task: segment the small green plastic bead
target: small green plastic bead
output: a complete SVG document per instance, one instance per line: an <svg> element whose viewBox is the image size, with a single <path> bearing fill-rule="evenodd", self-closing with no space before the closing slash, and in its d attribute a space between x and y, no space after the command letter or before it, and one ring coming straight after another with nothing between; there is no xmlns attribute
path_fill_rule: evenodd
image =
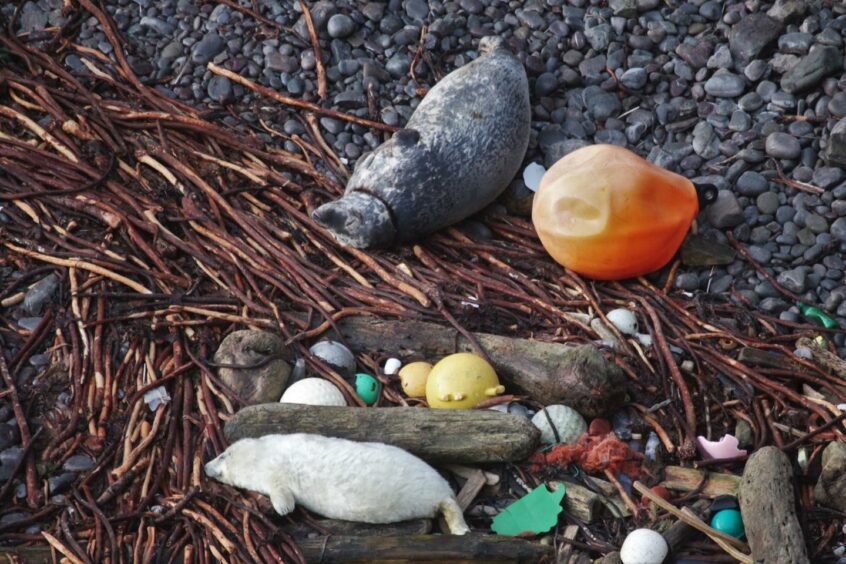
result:
<svg viewBox="0 0 846 564"><path fill-rule="evenodd" d="M357 373L355 382L356 392L368 407L376 403L381 389L381 384L371 375L364 373Z"/></svg>
<svg viewBox="0 0 846 564"><path fill-rule="evenodd" d="M797 303L798 307L800 311L806 319L817 322L820 325L828 329L833 329L838 327L837 322L825 314L820 310L818 308L801 303Z"/></svg>
<svg viewBox="0 0 846 564"><path fill-rule="evenodd" d="M745 530L740 511L733 509L726 509L716 512L713 516L710 523L711 527L719 531L728 535L739 539L745 537Z"/></svg>

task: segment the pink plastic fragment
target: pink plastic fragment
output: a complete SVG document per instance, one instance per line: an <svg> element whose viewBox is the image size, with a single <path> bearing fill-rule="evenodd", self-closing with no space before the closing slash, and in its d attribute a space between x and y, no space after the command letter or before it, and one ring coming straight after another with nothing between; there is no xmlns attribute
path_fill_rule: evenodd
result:
<svg viewBox="0 0 846 564"><path fill-rule="evenodd" d="M697 437L697 441L700 449L707 457L714 459L724 459L733 458L746 455L748 451L738 449L739 440L731 434L727 434L717 442L710 441L701 436Z"/></svg>

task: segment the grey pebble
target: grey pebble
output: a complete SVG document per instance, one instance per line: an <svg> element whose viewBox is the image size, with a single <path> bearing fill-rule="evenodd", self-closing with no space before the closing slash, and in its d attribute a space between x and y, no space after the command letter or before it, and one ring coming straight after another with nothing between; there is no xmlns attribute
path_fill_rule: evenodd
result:
<svg viewBox="0 0 846 564"><path fill-rule="evenodd" d="M780 132L775 132L766 137L766 141L765 148L767 155L780 159L797 159L801 151L801 146L798 140L788 134Z"/></svg>
<svg viewBox="0 0 846 564"><path fill-rule="evenodd" d="M356 26L352 18L344 14L335 14L328 19L327 26L327 32L331 38L346 38L355 32Z"/></svg>

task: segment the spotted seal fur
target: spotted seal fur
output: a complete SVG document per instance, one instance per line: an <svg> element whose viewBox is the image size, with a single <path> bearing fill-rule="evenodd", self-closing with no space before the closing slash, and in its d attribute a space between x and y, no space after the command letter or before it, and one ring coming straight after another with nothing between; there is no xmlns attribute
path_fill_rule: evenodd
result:
<svg viewBox="0 0 846 564"><path fill-rule="evenodd" d="M531 116L528 81L524 67L497 36L480 40L480 57L447 75L430 90L413 113L405 128L359 161L347 185L343 197L318 207L312 214L316 222L330 231L340 243L357 248L382 247L415 239L459 221L481 210L501 194L518 171L528 146Z"/></svg>

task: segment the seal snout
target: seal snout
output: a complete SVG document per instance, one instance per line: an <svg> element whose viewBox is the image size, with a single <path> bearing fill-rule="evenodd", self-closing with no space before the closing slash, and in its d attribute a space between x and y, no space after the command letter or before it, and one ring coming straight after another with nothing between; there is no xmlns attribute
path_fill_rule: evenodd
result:
<svg viewBox="0 0 846 564"><path fill-rule="evenodd" d="M367 193L356 191L349 191L341 199L324 204L315 210L312 214L313 219L320 225L325 228L342 244L357 248L380 247L388 246L393 243L396 235L396 230L387 207L381 200Z"/></svg>
<svg viewBox="0 0 846 564"><path fill-rule="evenodd" d="M219 456L213 460L209 462L204 466L204 470L206 475L212 478L218 478L222 475L223 465L223 460L221 456Z"/></svg>

